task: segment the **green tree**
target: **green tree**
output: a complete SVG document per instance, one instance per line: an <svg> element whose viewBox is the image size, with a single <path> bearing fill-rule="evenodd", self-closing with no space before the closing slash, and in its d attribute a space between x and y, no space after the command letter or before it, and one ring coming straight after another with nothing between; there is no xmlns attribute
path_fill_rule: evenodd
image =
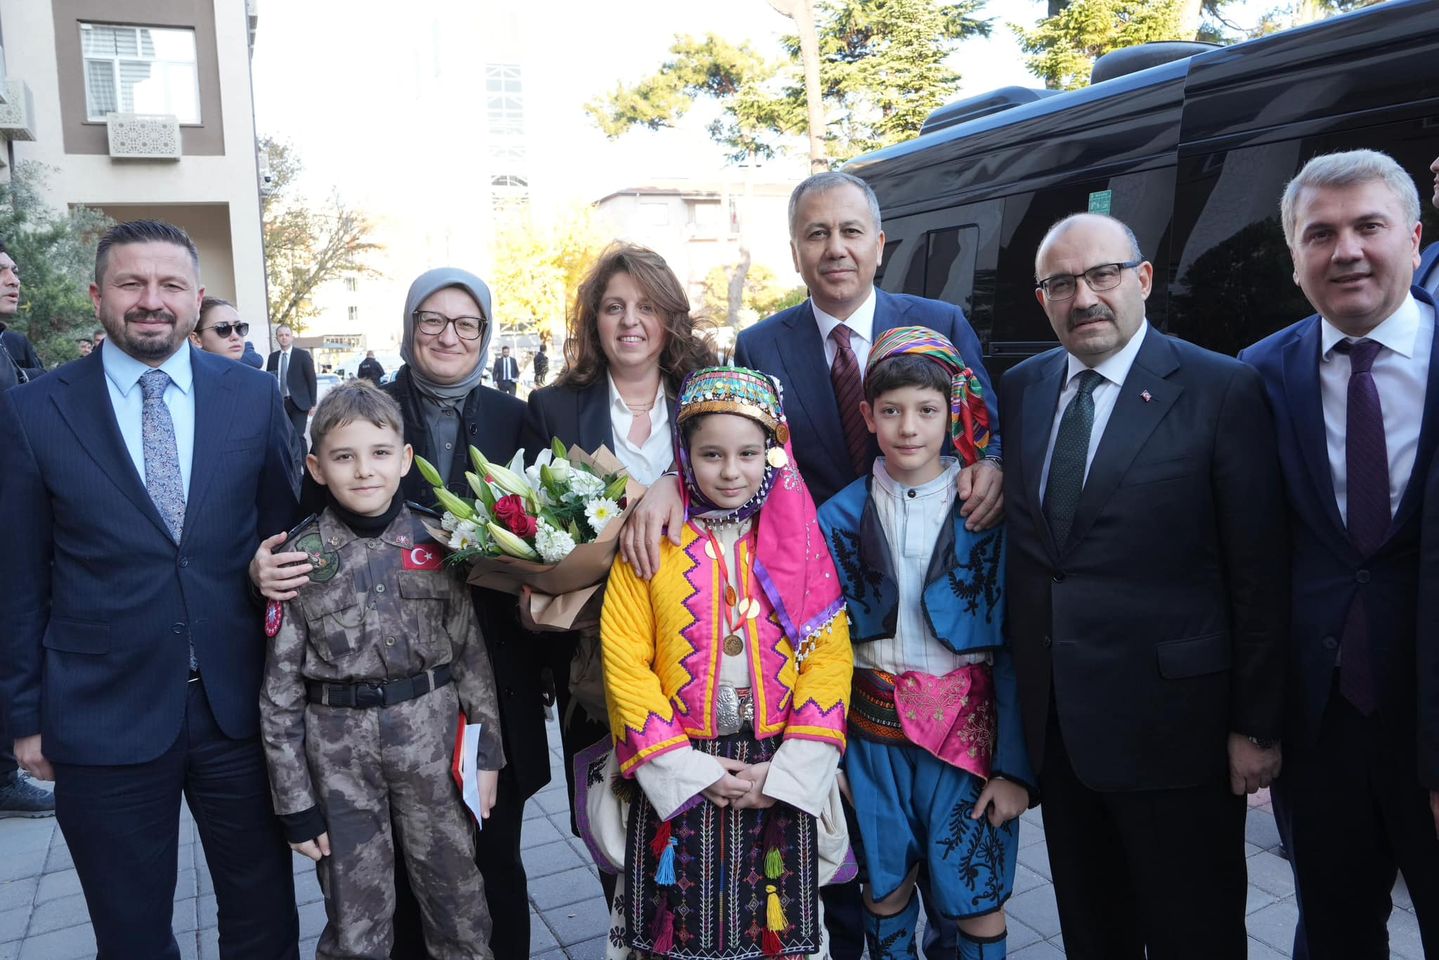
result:
<svg viewBox="0 0 1439 960"><path fill-rule="evenodd" d="M738 311L731 313L731 286L743 263L731 266L716 266L706 275L701 309L717 323L727 321L732 326L741 327L777 312L804 299L808 295L804 287L788 288L782 286L772 271L763 265L748 265L743 274L741 299Z"/></svg>
<svg viewBox="0 0 1439 960"><path fill-rule="evenodd" d="M822 157L811 146L811 164L818 167L915 136L928 113L954 95L961 76L944 62L960 39L989 33L989 21L976 18L984 0L821 0L813 5L818 59L818 82L825 115ZM587 108L605 134L615 138L635 126L658 129L674 125L698 97L710 97L721 104L721 115L710 127L711 138L730 149L732 160L775 156L785 137L801 135L813 129L811 103L805 92L803 35L784 38L785 59L770 63L749 48L710 34L703 38L681 37L671 46L669 59L651 76L591 102ZM791 17L804 15L796 2L772 3Z"/></svg>
<svg viewBox="0 0 1439 960"><path fill-rule="evenodd" d="M384 248L372 240L373 226L367 215L346 205L336 192L320 205L295 195L294 182L302 166L291 145L269 138L261 138L259 145L268 165L269 183L262 193L262 224L270 324L286 324L299 332L318 311L311 300L314 291L324 283L350 276L376 276L380 272L370 265L369 258Z"/></svg>
<svg viewBox="0 0 1439 960"><path fill-rule="evenodd" d="M49 170L43 165L29 160L16 165L9 183L0 185L0 237L21 272L21 302L12 326L31 340L47 367L79 356L76 339L89 336L96 325L94 308L87 291L94 272L96 245L101 234L113 222L101 212L79 205L60 212L48 207L41 196Z"/></svg>
<svg viewBox="0 0 1439 960"><path fill-rule="evenodd" d="M1044 19L1035 28L1013 27L1022 49L1028 54L1025 65L1051 88L1068 90L1087 86L1094 60L1110 51L1146 42L1180 39L1182 35L1183 0L1074 0L1055 16Z"/></svg>
<svg viewBox="0 0 1439 960"><path fill-rule="evenodd" d="M534 333L556 345L564 343L567 309L582 279L604 249L608 239L593 208L587 205L570 209L544 223L537 222L526 205L508 209L497 227L494 242L495 257L492 288L496 291L495 313L498 326L508 333Z"/></svg>

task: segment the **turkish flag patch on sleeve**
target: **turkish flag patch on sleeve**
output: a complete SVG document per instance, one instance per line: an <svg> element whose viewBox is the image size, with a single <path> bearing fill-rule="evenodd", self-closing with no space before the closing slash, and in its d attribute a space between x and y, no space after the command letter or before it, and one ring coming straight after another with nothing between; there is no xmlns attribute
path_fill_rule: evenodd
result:
<svg viewBox="0 0 1439 960"><path fill-rule="evenodd" d="M439 548L430 546L417 546L405 549L403 559L403 570L438 570L442 568L442 556Z"/></svg>

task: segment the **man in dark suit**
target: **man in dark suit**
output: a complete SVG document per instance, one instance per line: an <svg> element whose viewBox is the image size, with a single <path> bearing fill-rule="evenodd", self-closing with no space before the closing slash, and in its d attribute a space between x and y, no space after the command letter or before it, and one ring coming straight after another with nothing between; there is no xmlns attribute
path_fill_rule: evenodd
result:
<svg viewBox="0 0 1439 960"><path fill-rule="evenodd" d="M1006 620L1017 669L1026 739L1040 782L1045 830L1067 956L1081 960L1140 960L1144 957L1230 960L1246 956L1245 794L1266 786L1277 770L1288 603L1287 546L1281 483L1261 382L1251 368L1151 329L1144 314L1153 274L1128 226L1110 217L1082 213L1059 222L1045 237L1036 257L1037 295L1062 345L1013 367L1002 379L1000 407L1009 460L1004 478L1008 544Z"/></svg>
<svg viewBox="0 0 1439 960"><path fill-rule="evenodd" d="M34 379L46 371L28 338L17 331L6 329L18 312L20 288L20 268L0 242L0 390Z"/></svg>
<svg viewBox="0 0 1439 960"><path fill-rule="evenodd" d="M804 303L772 316L739 334L734 362L779 377L797 463L816 503L821 504L870 469L879 449L861 414L862 376L873 340L896 325L923 325L948 336L983 382L992 425L998 425L992 385L982 365L982 349L962 310L952 304L877 290L873 281L885 245L878 202L866 182L845 172L815 174L797 186L790 198L789 212L792 255L811 295ZM987 458L960 473L958 492L969 527L980 530L999 521L1001 507L1001 449L997 430ZM858 957L864 946L861 928L863 905L854 883L822 890L834 956L843 960ZM953 927L930 915L930 930L940 932L940 949L951 956L954 949Z"/></svg>
<svg viewBox="0 0 1439 960"><path fill-rule="evenodd" d="M383 367L375 357L374 351L367 351L366 357L360 362L357 372L358 377L369 380L376 385L380 385L385 372Z"/></svg>
<svg viewBox="0 0 1439 960"><path fill-rule="evenodd" d="M6 624L1 665L9 728L19 761L31 774L56 781L56 811L89 907L100 955L107 958L179 958L171 929L181 794L193 810L219 902L221 957L299 957L291 858L273 814L258 729L258 692L265 649L260 617L246 587L246 564L263 532L290 525L297 505L287 426L271 381L245 366L187 347L203 295L195 246L182 230L153 220L118 224L100 240L91 295L109 338L97 352L0 398L0 450L5 458L0 518L11 540L0 559L0 612Z"/></svg>
<svg viewBox="0 0 1439 960"><path fill-rule="evenodd" d="M1309 960L1388 956L1387 924L1396 872L1403 871L1428 955L1439 955L1439 841L1418 766L1434 777L1435 744L1417 745L1418 700L1439 698L1439 690L1416 685L1416 609L1419 599L1419 528L1426 470L1439 443L1439 379L1434 300L1420 287L1410 287L1419 258L1419 198L1409 174L1384 154L1361 149L1312 159L1286 188L1280 212L1298 283L1317 312L1240 353L1262 375L1277 424L1274 438L1283 468L1294 539L1290 565L1294 579L1284 771L1272 792L1295 874Z"/></svg>
<svg viewBox="0 0 1439 960"><path fill-rule="evenodd" d="M290 327L281 324L276 330L276 340L280 348L271 352L265 369L278 377L284 409L291 422L295 435L303 445L310 412L316 404L318 395L315 365L309 351L293 346L294 334Z"/></svg>
<svg viewBox="0 0 1439 960"><path fill-rule="evenodd" d="M501 348L501 353L494 363L492 374L497 388L502 392L511 396L515 396L517 391L517 382L519 378L519 370L517 360L510 355L510 348L506 346Z"/></svg>
<svg viewBox="0 0 1439 960"><path fill-rule="evenodd" d="M1439 296L1439 242L1431 242L1423 251L1420 264L1415 274L1414 285L1424 288L1432 297ZM1439 210L1439 157L1435 158L1429 169L1434 175L1434 185L1431 201L1435 208Z"/></svg>

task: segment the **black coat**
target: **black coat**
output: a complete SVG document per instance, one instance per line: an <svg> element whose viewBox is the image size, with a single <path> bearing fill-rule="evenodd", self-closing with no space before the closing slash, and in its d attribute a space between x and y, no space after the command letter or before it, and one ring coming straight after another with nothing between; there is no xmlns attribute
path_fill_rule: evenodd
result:
<svg viewBox="0 0 1439 960"><path fill-rule="evenodd" d="M1281 732L1289 605L1289 543L1283 487L1263 385L1253 368L1150 329L1123 385L1089 471L1066 548L1056 548L1037 493L1068 360L1060 347L1029 359L1004 374L999 395L1006 447L1004 490L1008 535L1007 626L1016 663L1027 743L1043 789L1047 721L1052 696L1074 771L1084 784L1099 791L1154 790L1226 783L1228 733L1276 739Z"/></svg>
<svg viewBox="0 0 1439 960"><path fill-rule="evenodd" d="M5 378L6 382L28 382L45 373L45 369L32 344L24 335L16 331L6 329L4 324L0 322L0 341L13 363L13 370Z"/></svg>
<svg viewBox="0 0 1439 960"><path fill-rule="evenodd" d="M288 368L289 390L289 398L296 408L305 411L312 409L316 404L318 394L315 368L312 355L309 351L296 347L292 347L290 361ZM280 351L276 350L270 353L265 370L278 376Z"/></svg>
<svg viewBox="0 0 1439 960"><path fill-rule="evenodd" d="M380 384L385 372L383 366L375 358L367 357L359 363L357 373L358 377L369 380L377 385Z"/></svg>

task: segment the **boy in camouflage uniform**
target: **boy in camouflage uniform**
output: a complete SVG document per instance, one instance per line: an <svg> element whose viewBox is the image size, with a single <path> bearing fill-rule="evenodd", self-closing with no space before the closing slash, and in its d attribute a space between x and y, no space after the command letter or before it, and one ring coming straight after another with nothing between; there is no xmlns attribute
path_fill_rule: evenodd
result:
<svg viewBox="0 0 1439 960"><path fill-rule="evenodd" d="M293 848L315 860L329 920L317 946L317 958L389 958L392 942L394 851L391 828L398 831L432 957L454 960L493 957L487 944L491 924L474 855L473 821L450 774L460 712L482 726L479 753L481 807L488 816L503 759L492 669L464 580L440 566L441 549L430 541L419 516L399 498L399 483L413 460L396 403L366 381L357 379L332 390L319 407L311 428L315 449L306 465L330 496L326 510L294 535L297 547L311 555L310 582L266 617L272 637L261 695L262 729L275 804Z"/></svg>

